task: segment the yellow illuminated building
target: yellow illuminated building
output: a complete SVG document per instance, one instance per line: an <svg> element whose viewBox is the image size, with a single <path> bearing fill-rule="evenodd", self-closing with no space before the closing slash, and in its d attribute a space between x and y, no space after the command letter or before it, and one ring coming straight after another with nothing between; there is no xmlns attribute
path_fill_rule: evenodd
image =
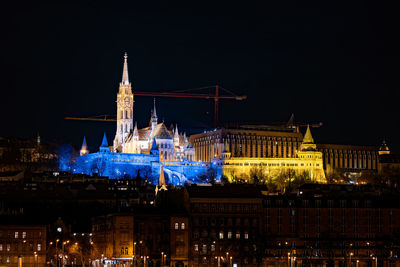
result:
<svg viewBox="0 0 400 267"><path fill-rule="evenodd" d="M260 179L276 179L283 176L289 178L295 178L293 176L304 175L313 181L322 183L326 182L325 173L324 174L322 152L316 151L316 143L315 145L309 126L307 130L299 149L293 157L277 157L273 158L253 157L231 157L231 154L227 145L222 154L222 158L214 160L213 163L222 167L222 175L226 177L228 180L233 181L236 179L241 179L248 180L252 175L256 175Z"/></svg>

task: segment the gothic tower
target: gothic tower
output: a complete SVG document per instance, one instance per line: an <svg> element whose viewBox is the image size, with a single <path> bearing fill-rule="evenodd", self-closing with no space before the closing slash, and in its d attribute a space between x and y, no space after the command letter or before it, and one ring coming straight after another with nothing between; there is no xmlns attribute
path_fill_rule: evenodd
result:
<svg viewBox="0 0 400 267"><path fill-rule="evenodd" d="M154 105L151 116L151 134L152 132L151 136L153 137L155 133L156 128L158 121L157 112L156 114L156 109L155 98L154 100Z"/></svg>
<svg viewBox="0 0 400 267"><path fill-rule="evenodd" d="M117 126L116 133L114 141L113 148L115 152L122 152L122 148L124 144L124 140L133 129L133 107L134 101L131 86L128 75L127 52L124 56L124 60L122 80L119 86L119 91L117 95Z"/></svg>

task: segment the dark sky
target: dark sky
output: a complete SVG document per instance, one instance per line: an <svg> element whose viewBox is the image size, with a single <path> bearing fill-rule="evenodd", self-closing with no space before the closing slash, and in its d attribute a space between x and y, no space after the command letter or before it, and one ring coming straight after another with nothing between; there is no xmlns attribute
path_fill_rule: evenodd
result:
<svg viewBox="0 0 400 267"><path fill-rule="evenodd" d="M27 3L2 1L0 8L1 35L0 72L2 94L0 107L1 121L0 136L34 137L38 131L43 139L70 142L78 148L85 134L92 150L97 150L103 131L107 132L110 142L114 136L115 123L66 121L63 116L86 116L116 113L116 95L121 78L123 53L128 51L129 71L134 91L162 91L179 90L217 84L249 98L245 101L223 101L220 106L220 121L241 121L274 122L287 121L291 113L295 113L297 120L307 122L323 122L324 126L313 131L316 142L324 143L378 145L384 136L393 151L400 151L399 128L399 61L399 18L396 6L388 1L314 1L267 1L263 4L240 4L224 1L215 4L199 1L159 2L153 6L130 5L111 1L106 5L91 3ZM210 100L157 98L159 118L188 130L201 130L212 122L213 104ZM134 113L140 127L147 126L152 100L148 97L135 97Z"/></svg>

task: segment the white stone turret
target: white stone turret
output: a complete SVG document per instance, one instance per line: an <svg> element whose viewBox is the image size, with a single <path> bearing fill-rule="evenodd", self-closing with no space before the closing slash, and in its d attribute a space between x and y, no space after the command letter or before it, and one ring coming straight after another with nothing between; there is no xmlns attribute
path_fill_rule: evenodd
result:
<svg viewBox="0 0 400 267"><path fill-rule="evenodd" d="M119 91L117 95L117 128L115 137L114 142L114 151L119 151L120 152L123 150L124 140L133 129L133 112L134 98L129 80L128 72L127 53L125 53L124 58L124 62L122 80L119 86Z"/></svg>
<svg viewBox="0 0 400 267"><path fill-rule="evenodd" d="M175 148L177 146L179 146L179 134L177 124L176 125L173 138L174 140L174 144Z"/></svg>
<svg viewBox="0 0 400 267"><path fill-rule="evenodd" d="M151 124L152 136L154 136L154 132L156 128L158 121L157 112L156 114L156 110L155 97L154 100L154 106L152 112L150 122L151 120Z"/></svg>

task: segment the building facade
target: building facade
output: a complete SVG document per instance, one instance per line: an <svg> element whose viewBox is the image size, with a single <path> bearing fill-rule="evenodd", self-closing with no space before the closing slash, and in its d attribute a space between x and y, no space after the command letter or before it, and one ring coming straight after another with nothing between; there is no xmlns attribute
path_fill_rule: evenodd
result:
<svg viewBox="0 0 400 267"><path fill-rule="evenodd" d="M202 133L191 135L189 139L195 148L197 160L209 162L215 158L222 158L222 154L224 150L229 150L232 157L261 158L279 157L280 158L295 157L296 153L299 149L302 139L302 134L295 129L291 128L282 128L284 127L275 128L256 126L249 126L238 129L219 129Z"/></svg>
<svg viewBox="0 0 400 267"><path fill-rule="evenodd" d="M12 267L23 266L31 267L40 266L45 266L46 262L46 226L24 225L0 225L0 266L8 266Z"/></svg>
<svg viewBox="0 0 400 267"><path fill-rule="evenodd" d="M221 175L226 177L230 181L234 181L238 179L246 181L253 175L257 176L261 182L265 182L270 179L275 180L280 176L287 176L289 180L296 175L306 175L313 181L322 183L326 182L323 166L322 153L316 150L316 146L309 127L307 127L307 130L303 139L299 147L296 146L295 153L292 157L279 157L279 153L276 157L232 157L229 148L228 140L227 142L226 140L225 149L222 153L222 159L212 161L220 167Z"/></svg>

